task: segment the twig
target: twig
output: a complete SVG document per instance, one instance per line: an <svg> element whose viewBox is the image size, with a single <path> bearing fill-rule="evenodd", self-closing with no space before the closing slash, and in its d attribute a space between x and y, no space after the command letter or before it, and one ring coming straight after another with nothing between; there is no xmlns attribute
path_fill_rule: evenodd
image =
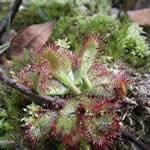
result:
<svg viewBox="0 0 150 150"><path fill-rule="evenodd" d="M5 44L1 45L0 46L0 56L9 48L10 44L10 42L6 42Z"/></svg>
<svg viewBox="0 0 150 150"><path fill-rule="evenodd" d="M0 140L0 145L15 145L15 141L11 140L12 141L6 140Z"/></svg>
<svg viewBox="0 0 150 150"><path fill-rule="evenodd" d="M133 143L134 143L135 146L141 150L149 150L149 149L143 142L138 140L127 131L126 130L122 130L122 138L127 140Z"/></svg>
<svg viewBox="0 0 150 150"><path fill-rule="evenodd" d="M15 0L7 16L5 16L7 17L3 19L0 23L0 38L2 35L6 30L9 23L10 22L11 24L15 16L18 11L20 6L21 6L22 2L22 0Z"/></svg>
<svg viewBox="0 0 150 150"><path fill-rule="evenodd" d="M38 104L43 106L47 105L52 109L60 109L62 108L64 104L64 100L60 98L56 97L45 96L41 96L34 93L33 92L33 91L23 85L18 83L14 80L10 78L7 77L7 76L1 68L0 69L0 81L1 81L13 88L17 89L19 91L25 95L33 99L31 100Z"/></svg>

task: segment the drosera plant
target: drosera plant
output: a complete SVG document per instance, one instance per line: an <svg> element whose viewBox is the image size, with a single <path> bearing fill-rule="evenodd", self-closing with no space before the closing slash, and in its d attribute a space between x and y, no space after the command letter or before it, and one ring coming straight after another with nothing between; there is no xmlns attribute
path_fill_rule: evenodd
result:
<svg viewBox="0 0 150 150"><path fill-rule="evenodd" d="M32 75L36 73L38 75L37 80L36 89L34 86L34 91L44 96L59 96L65 100L65 106L60 110L56 110L54 111L31 104L24 109L26 115L23 117L24 139L27 143L29 145L36 147L40 141L54 139L63 145L67 148L73 147L77 149L85 147L96 147L96 149L104 149L113 143L113 142L120 134L120 127L121 129L119 118L116 113L118 105L123 98L126 92L126 83L128 82L123 73L115 73L111 71L104 65L100 64L97 60L97 55L99 52L99 44L100 40L98 36L92 34L88 34L83 41L82 49L80 54L76 54L52 43L40 50L35 55L36 59L30 61L31 63L25 66L16 73L16 78L18 82L32 89L34 84L30 77Z"/></svg>

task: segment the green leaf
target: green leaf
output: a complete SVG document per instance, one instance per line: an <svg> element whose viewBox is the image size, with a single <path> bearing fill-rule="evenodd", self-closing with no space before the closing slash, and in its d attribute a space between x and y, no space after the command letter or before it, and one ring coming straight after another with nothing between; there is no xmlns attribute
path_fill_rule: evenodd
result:
<svg viewBox="0 0 150 150"><path fill-rule="evenodd" d="M52 123L54 119L56 114L53 112L48 112L46 113L36 120L34 124L32 124L31 130L32 136L36 138L37 139L45 138L48 133L49 133L51 124Z"/></svg>
<svg viewBox="0 0 150 150"><path fill-rule="evenodd" d="M71 62L70 63L69 58L62 56L62 58L55 53L50 51L47 51L46 53L46 57L49 62L51 68L52 68L55 78L58 80L65 86L75 94L80 94L80 90L78 89L74 83L74 76L72 71Z"/></svg>
<svg viewBox="0 0 150 150"><path fill-rule="evenodd" d="M56 127L59 132L63 131L61 132L64 134L70 134L72 130L72 128L73 130L76 124L76 117L73 113L76 111L76 107L77 103L76 104L75 100L71 100L73 101L69 101L66 105L63 110L61 110L59 118L58 118Z"/></svg>
<svg viewBox="0 0 150 150"><path fill-rule="evenodd" d="M51 68L53 72L55 72L59 70L60 68L60 63L59 59L55 53L51 51L45 50L45 57L49 62L50 66L50 70Z"/></svg>
<svg viewBox="0 0 150 150"><path fill-rule="evenodd" d="M95 56L97 51L96 50L96 45L94 43L90 42L88 46L85 50L82 57L81 61L81 65L78 72L77 73L77 84L81 84L85 83L89 89L90 88L92 87L92 86L87 76L87 74L90 68L95 60Z"/></svg>
<svg viewBox="0 0 150 150"><path fill-rule="evenodd" d="M68 93L68 89L62 84L58 81L56 80L50 80L49 83L49 87L47 91L46 90L46 95L55 95L53 96L59 95L63 95L67 93Z"/></svg>

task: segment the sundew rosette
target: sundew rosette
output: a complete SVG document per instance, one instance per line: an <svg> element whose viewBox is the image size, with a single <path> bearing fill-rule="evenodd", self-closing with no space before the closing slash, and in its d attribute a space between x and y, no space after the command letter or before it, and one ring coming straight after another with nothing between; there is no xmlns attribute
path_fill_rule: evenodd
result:
<svg viewBox="0 0 150 150"><path fill-rule="evenodd" d="M81 141L94 146L99 149L104 148L113 143L113 142L120 133L120 122L115 112L117 111L118 104L123 98L127 91L126 89L127 81L124 75L120 73L113 73L106 65L102 64L98 61L97 57L100 51L99 46L102 41L95 35L89 34L83 41L83 45L80 54L76 54L68 50L50 43L48 46L46 46L38 52L36 52L34 58L30 63L25 66L17 73L16 77L19 82L30 88L35 90L38 94L46 96L57 96L62 98L66 101L64 107L60 110L55 111L55 113L50 110L48 110L44 113L36 118L35 123L27 124L26 131L25 130L26 136L25 137L35 141L35 145L39 141L45 137L52 137L56 140L60 141L63 145L68 146L78 147L80 145ZM49 126L48 130L44 130L45 126L46 128ZM51 115L54 113L56 115Z"/></svg>

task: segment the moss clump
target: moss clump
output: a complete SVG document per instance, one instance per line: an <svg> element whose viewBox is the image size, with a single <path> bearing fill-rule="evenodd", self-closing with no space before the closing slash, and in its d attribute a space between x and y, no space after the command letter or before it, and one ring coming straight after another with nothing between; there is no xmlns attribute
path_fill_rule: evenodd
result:
<svg viewBox="0 0 150 150"><path fill-rule="evenodd" d="M92 2L87 0L75 0L77 1L71 0L57 0L48 1L46 0L41 2L36 0L37 1L31 0L33 1L28 2L27 6L22 10L18 13L14 20L13 24L13 28L18 29L22 28L28 25L30 25L36 23L40 23L45 21L58 20L62 17L71 16L71 17L76 16L82 15L83 16L91 16L97 14L107 14L110 12L111 4L111 0L93 0Z"/></svg>
<svg viewBox="0 0 150 150"><path fill-rule="evenodd" d="M81 40L86 34L91 33L95 33L103 37L106 37L110 35L108 34L112 34L114 33L114 29L117 30L118 30L119 26L119 22L111 17L109 16L103 16L87 17L79 16L77 17L63 17L58 21L56 26L52 35L52 39L55 40L56 40L61 37L62 38L63 38L67 37L70 42L71 40L71 48L76 50L77 52L81 47Z"/></svg>
<svg viewBox="0 0 150 150"><path fill-rule="evenodd" d="M18 13L13 22L12 27L18 30L19 29L25 27L29 25L43 22L48 21L56 20L60 18L62 16L72 16L76 14L69 3L64 4L54 3L50 5L44 5L37 7L39 6L30 6L23 10Z"/></svg>
<svg viewBox="0 0 150 150"><path fill-rule="evenodd" d="M71 49L75 49L78 53L81 49L81 40L85 35L89 33L93 33L98 35L103 39L103 43L100 44L105 44L105 47L103 47L103 51L105 51L105 55L111 56L114 59L122 59L128 62L134 66L139 67L143 66L148 63L150 53L148 45L146 42L146 38L142 35L143 33L143 29L137 25L128 21L127 19L123 19L122 21L117 20L110 16L95 16L87 17L80 16L76 17L63 17L57 22L56 26L52 35L52 39L56 41L57 40L61 37L63 39L67 38L70 43L70 45Z"/></svg>
<svg viewBox="0 0 150 150"><path fill-rule="evenodd" d="M11 88L0 83L0 98L1 96L0 103L0 139L1 143L0 145L0 149L6 149L10 150L13 149L13 144L3 144L3 141L8 141L8 143L13 140L14 141L16 142L19 139L17 139L20 135L20 125L19 127L20 117L21 117L20 114L21 114L20 109L20 103L21 101L19 97L19 92ZM18 142L20 142L19 140Z"/></svg>

